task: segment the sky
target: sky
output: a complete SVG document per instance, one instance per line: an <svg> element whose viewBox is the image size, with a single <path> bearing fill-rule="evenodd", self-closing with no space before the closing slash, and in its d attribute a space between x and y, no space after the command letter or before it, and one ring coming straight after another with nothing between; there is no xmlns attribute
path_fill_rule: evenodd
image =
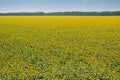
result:
<svg viewBox="0 0 120 80"><path fill-rule="evenodd" d="M72 11L115 11L120 10L120 0L0 0L0 12L57 12Z"/></svg>

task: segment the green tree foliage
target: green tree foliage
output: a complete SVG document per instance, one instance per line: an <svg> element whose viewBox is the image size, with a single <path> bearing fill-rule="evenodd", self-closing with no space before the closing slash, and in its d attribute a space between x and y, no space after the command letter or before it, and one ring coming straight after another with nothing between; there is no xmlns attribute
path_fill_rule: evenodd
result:
<svg viewBox="0 0 120 80"><path fill-rule="evenodd" d="M46 15L51 16L55 16L53 15L58 16L119 16L120 15L120 11L109 11L95 12L81 12L74 11L70 12L52 12L48 13L42 12L25 12L11 13L0 13L0 16L8 16L6 15L11 16L15 16L13 15L18 16L45 16Z"/></svg>

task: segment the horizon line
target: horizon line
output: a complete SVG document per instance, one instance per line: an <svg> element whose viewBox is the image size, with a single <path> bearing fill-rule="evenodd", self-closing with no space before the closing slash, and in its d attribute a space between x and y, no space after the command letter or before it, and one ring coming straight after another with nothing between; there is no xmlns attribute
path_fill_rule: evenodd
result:
<svg viewBox="0 0 120 80"><path fill-rule="evenodd" d="M105 10L101 11L48 11L50 12L42 11L22 11L18 12L20 11L14 12L16 11L12 12L0 12L1 13L35 13L39 12L48 13L52 13L57 12L55 13L60 12L116 12L120 11L120 10Z"/></svg>

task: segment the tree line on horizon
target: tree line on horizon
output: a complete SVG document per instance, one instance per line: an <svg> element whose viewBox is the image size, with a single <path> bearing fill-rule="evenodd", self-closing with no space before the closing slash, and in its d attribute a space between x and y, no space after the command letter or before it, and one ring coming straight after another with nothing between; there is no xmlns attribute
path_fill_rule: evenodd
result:
<svg viewBox="0 0 120 80"><path fill-rule="evenodd" d="M120 16L120 11L109 11L95 12L81 12L77 11L74 11L70 12L47 12L49 13L41 12L20 12L6 13L0 13L0 16Z"/></svg>

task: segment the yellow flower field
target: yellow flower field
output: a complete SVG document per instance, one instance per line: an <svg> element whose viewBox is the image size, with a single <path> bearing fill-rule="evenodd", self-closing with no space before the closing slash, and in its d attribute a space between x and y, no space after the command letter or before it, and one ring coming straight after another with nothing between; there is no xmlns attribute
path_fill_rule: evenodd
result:
<svg viewBox="0 0 120 80"><path fill-rule="evenodd" d="M87 17L76 16L72 17L72 16L33 16L10 16L1 16L0 19L0 80L119 80L120 78L120 17L110 16L112 17L94 16Z"/></svg>

